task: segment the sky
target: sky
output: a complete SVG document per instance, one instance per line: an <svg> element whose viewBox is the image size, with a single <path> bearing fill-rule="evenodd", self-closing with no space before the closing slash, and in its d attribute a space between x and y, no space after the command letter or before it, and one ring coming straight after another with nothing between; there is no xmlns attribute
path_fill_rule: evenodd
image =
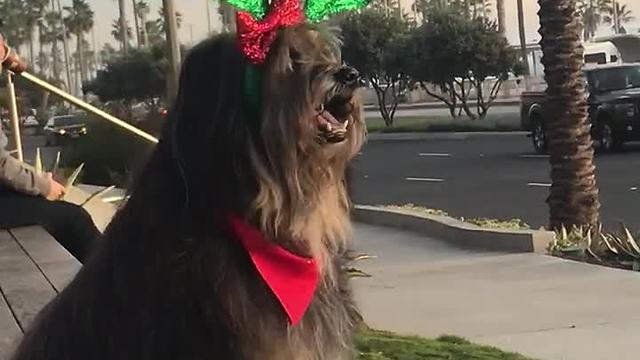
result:
<svg viewBox="0 0 640 360"><path fill-rule="evenodd" d="M206 37L208 30L206 4L209 1L211 13L212 28L215 30L220 28L220 21L217 11L217 1L212 0L175 0L177 10L183 14L183 25L179 32L180 39L184 43L196 42ZM95 12L96 35L99 46L105 42L115 43L110 34L112 21L118 17L118 0L88 0ZM537 0L524 0L527 43L539 42L540 37L537 31L539 26L537 14L538 9ZM507 28L507 36L511 44L519 44L516 0L505 0L506 4ZM640 27L640 0L621 0L620 3L626 3L636 17L636 22L627 26L628 31L636 33ZM162 0L147 0L152 8L152 17L156 16ZM132 0L126 0L129 22L133 28L132 11ZM608 26L603 25L597 35L607 35L612 32ZM401 0L404 5L408 6L414 0ZM71 0L61 0L63 4L71 3ZM495 9L492 14L495 16Z"/></svg>

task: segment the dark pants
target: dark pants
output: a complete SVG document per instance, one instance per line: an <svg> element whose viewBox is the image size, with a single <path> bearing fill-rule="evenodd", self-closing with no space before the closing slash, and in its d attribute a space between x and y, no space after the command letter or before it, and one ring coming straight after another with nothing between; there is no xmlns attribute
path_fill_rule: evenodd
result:
<svg viewBox="0 0 640 360"><path fill-rule="evenodd" d="M6 229L25 226L39 225L43 227L80 262L84 261L94 246L100 234L89 214L82 207L63 201L49 201L41 197L31 196L0 188L0 228Z"/></svg>

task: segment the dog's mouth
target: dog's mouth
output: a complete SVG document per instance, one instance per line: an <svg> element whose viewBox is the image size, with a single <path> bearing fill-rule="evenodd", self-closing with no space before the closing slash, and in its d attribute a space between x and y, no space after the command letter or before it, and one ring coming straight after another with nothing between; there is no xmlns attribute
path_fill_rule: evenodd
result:
<svg viewBox="0 0 640 360"><path fill-rule="evenodd" d="M353 120L352 112L356 109L352 102L353 90L346 94L338 94L332 97L322 105L316 118L322 139L331 143L338 143L345 140L349 131L349 127Z"/></svg>

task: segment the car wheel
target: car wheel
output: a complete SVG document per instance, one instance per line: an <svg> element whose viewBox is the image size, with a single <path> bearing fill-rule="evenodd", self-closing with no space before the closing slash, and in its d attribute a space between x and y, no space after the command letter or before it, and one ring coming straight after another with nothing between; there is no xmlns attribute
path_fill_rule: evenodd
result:
<svg viewBox="0 0 640 360"><path fill-rule="evenodd" d="M541 154L546 153L547 149L547 137L545 129L542 121L536 116L532 122L532 140L533 146L536 152Z"/></svg>
<svg viewBox="0 0 640 360"><path fill-rule="evenodd" d="M623 141L608 121L602 121L599 127L598 136L599 143L598 150L602 152L610 152L617 151L621 149L623 145Z"/></svg>

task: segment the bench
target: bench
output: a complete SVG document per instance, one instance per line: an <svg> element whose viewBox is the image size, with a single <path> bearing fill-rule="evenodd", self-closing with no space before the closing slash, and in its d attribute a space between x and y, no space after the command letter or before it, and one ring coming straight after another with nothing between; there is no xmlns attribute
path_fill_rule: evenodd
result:
<svg viewBox="0 0 640 360"><path fill-rule="evenodd" d="M74 276L82 265L49 235L45 230L39 227L26 227L17 229L5 230L0 231L0 360L7 359L24 331L29 325L37 314L57 293L61 291Z"/></svg>

